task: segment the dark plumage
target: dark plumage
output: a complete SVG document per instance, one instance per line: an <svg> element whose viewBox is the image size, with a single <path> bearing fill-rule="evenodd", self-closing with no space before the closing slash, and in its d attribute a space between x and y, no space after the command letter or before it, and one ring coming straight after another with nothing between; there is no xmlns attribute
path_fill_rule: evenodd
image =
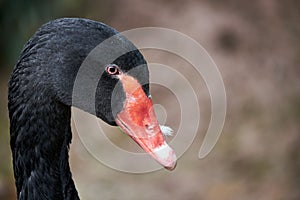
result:
<svg viewBox="0 0 300 200"><path fill-rule="evenodd" d="M89 53L99 44L106 39L119 33L105 24L85 19L65 18L52 21L42 26L25 45L9 81L9 90L8 103L10 122L11 144L14 172L16 183L18 199L39 199L59 200L64 199L79 199L72 178L68 161L68 152L72 137L70 125L70 106L72 106L72 93L74 81L80 66ZM96 110L96 115L109 124L116 125L111 110L111 92L118 80L113 78L102 72L107 63L100 63L104 60L99 59L98 68L99 73L93 73L100 79L97 87L95 104ZM136 78L142 82L148 81L148 71L145 60L138 50L134 50L113 61L125 72L139 65L145 64L140 70L142 76ZM111 49L125 48L133 45L125 38L119 35L120 41L116 45L112 44ZM76 106L95 115L93 110L79 102ZM116 106L120 110L123 105L125 94L119 94L120 101ZM146 94L149 94L148 84L144 84L143 88ZM83 88L88 87L86 84Z"/></svg>

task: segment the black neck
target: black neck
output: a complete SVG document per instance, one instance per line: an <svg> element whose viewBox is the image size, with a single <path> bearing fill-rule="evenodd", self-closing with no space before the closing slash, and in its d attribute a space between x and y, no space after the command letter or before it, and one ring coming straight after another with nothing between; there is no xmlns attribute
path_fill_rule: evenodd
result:
<svg viewBox="0 0 300 200"><path fill-rule="evenodd" d="M13 102L10 102L11 140L11 146L13 157L14 173L16 181L18 199L28 199L32 200L43 199L54 199L58 200L69 199L79 199L72 178L69 166L68 156L69 145L72 139L70 124L70 107L54 101L50 99L45 99L38 105L31 104L30 101L34 101L38 96L31 95L27 100L27 106L13 106ZM39 93L40 97L45 95ZM18 126L14 125L18 122Z"/></svg>
<svg viewBox="0 0 300 200"><path fill-rule="evenodd" d="M111 97L117 80L102 72L107 64L115 63L125 72L131 73L142 83L148 83L148 71L144 58L134 45L112 28L104 24L85 19L67 18L52 21L42 26L26 44L12 73L9 84L9 106L11 141L11 147L13 155L13 161L17 190L19 199L53 199L57 200L64 199L78 199L69 167L68 158L68 151L71 140L70 117L70 106L74 106L95 115L111 125L116 125L111 107ZM125 94L120 93L117 103L114 108L122 108ZM81 84L75 87L78 91L73 97L74 82L79 79ZM89 94L95 94L95 99L90 103ZM149 89L148 84L142 85L148 95ZM117 58L113 58L122 51L127 53ZM96 91L90 80L97 81ZM103 42L114 35L114 41ZM137 71L132 69L140 65L144 66ZM93 57L84 62L86 58L92 52ZM100 50L94 51L100 43ZM86 65L81 69L83 61ZM112 61L106 57L117 60ZM77 76L79 70L81 76Z"/></svg>

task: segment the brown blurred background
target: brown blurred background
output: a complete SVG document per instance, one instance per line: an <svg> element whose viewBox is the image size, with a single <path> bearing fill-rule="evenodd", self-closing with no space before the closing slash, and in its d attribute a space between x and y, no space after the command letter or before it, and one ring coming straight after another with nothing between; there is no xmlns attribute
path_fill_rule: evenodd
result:
<svg viewBox="0 0 300 200"><path fill-rule="evenodd" d="M202 200L231 199L300 200L300 36L300 2L295 0L258 0L250 1L228 0L208 0L204 1L190 0L183 1L175 0L150 1L118 0L56 0L52 1L26 0L1 0L0 5L1 47L0 64L0 200L15 199L15 192L9 144L9 124L7 110L7 81L22 47L39 26L52 19L63 17L83 17L104 22L120 31L145 26L156 26L174 29L190 36L203 45L217 64L224 79L228 101L227 117L222 135L213 151L203 160L197 159L198 152L210 119L210 109L209 96L202 81L198 81L198 77L190 77L191 81L198 82L199 96L202 120L198 135L189 150L179 159L177 169L171 173L162 170L152 173L136 175L118 172L100 164L87 152L79 140L75 130L71 151L71 165L76 185L82 199L146 199L169 199ZM154 52L144 51L146 59L182 69L186 63L176 59L164 52ZM154 86L151 91L155 101L162 101L154 94L160 92L160 88ZM175 113L167 118L171 124L177 119Z"/></svg>

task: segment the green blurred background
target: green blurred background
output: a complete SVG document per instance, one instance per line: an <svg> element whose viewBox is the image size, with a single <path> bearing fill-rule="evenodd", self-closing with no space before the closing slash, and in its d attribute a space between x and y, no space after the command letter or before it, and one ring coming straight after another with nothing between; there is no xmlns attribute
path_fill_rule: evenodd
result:
<svg viewBox="0 0 300 200"><path fill-rule="evenodd" d="M204 199L208 200L223 199L268 199L272 200L281 199L300 200L300 42L300 2L295 0L258 0L250 1L228 0L208 0L204 1L190 0L183 1L177 0L148 1L120 0L43 0L1 0L0 5L0 41L1 46L0 65L0 199L15 199L15 192L9 144L9 126L7 110L7 84L10 73L24 44L40 25L50 20L61 17L84 17L103 22L121 31L144 26L157 26L175 29L192 37L205 47L219 67L226 87L228 102L228 109L226 122L222 136L211 154L201 161L197 157L198 151L204 136L210 116L209 94L205 90L205 83L199 83L199 98L201 106L202 125L196 138L190 149L180 158L177 169L171 173L161 170L155 173L136 175L118 172L101 165L86 152L74 130L74 139L71 150L71 166L76 184L82 199L145 199L185 199L189 200ZM144 51L146 59L180 68L187 64L163 52ZM153 88L153 96L159 92L159 88ZM191 81L198 82L197 77L190 76ZM172 116L167 120L172 122Z"/></svg>

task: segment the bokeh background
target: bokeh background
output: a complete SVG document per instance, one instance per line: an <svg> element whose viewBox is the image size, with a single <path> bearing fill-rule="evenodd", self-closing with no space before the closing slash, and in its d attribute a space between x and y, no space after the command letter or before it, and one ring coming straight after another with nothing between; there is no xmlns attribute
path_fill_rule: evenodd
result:
<svg viewBox="0 0 300 200"><path fill-rule="evenodd" d="M201 112L201 125L195 140L189 149L179 160L176 170L171 173L164 170L146 174L126 174L111 169L101 164L90 155L81 143L75 129L71 149L71 165L77 188L82 199L150 199L172 199L201 200L232 199L296 200L300 199L300 39L300 2L295 0L256 0L250 1L228 0L184 0L141 1L127 0L26 0L1 0L0 5L0 51L0 196L1 200L16 199L9 144L9 124L7 110L7 84L10 73L24 44L40 25L50 20L61 17L84 17L103 22L121 31L144 26L156 26L174 29L190 36L203 45L217 64L224 79L228 101L227 117L222 135L213 151L204 160L199 160L197 155L210 119L210 102L208 93L201 77L196 77L188 72L189 64L165 52L143 50L144 55L149 61L165 64L181 70L198 88L197 94L200 102ZM172 95L168 95L161 87L153 86L152 93L155 102L159 102L164 105L167 111L177 104ZM175 109L167 116L167 125L177 126L179 109ZM128 142L115 134L111 141L125 147Z"/></svg>

